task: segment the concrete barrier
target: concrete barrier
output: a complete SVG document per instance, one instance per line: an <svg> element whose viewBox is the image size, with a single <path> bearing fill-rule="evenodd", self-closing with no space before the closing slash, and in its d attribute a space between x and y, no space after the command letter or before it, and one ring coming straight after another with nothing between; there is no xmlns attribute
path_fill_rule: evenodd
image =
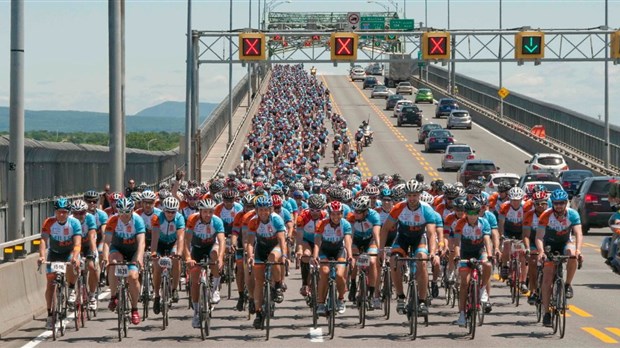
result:
<svg viewBox="0 0 620 348"><path fill-rule="evenodd" d="M42 273L37 272L37 264L38 254L34 254L21 261L4 263L0 265L0 338L4 337L11 332L40 315L46 311L44 298L46 282L44 270Z"/></svg>

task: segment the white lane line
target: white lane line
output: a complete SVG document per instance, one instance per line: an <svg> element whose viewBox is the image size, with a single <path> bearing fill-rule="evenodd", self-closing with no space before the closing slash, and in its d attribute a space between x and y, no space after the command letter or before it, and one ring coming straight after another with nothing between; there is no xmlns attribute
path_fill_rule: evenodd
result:
<svg viewBox="0 0 620 348"><path fill-rule="evenodd" d="M473 123L479 127L479 128L488 133L494 137L502 141L511 146L520 152L524 154L529 157L533 156L532 155L514 144L498 136L487 129L483 127L477 123L472 121Z"/></svg>
<svg viewBox="0 0 620 348"><path fill-rule="evenodd" d="M20 348L32 348L36 346L44 341L48 338L52 336L52 330L46 330L35 338ZM104 299L110 295L109 289L99 294L98 299L100 300ZM63 322L66 329L67 324L74 318L74 313L71 313Z"/></svg>
<svg viewBox="0 0 620 348"><path fill-rule="evenodd" d="M311 328L310 330L309 328L310 338L310 342L315 343L320 343L324 342L322 328L318 327L320 328L315 329Z"/></svg>

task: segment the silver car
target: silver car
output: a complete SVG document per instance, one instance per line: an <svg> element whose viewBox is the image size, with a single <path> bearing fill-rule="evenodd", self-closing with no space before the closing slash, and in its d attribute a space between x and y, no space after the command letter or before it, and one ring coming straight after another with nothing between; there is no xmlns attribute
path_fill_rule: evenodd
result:
<svg viewBox="0 0 620 348"><path fill-rule="evenodd" d="M398 117L404 106L410 106L415 105L413 101L405 99L398 101L395 106L394 109L393 117Z"/></svg>
<svg viewBox="0 0 620 348"><path fill-rule="evenodd" d="M352 81L354 81L358 80L362 81L365 79L366 75L363 69L361 68L355 68L351 70L350 77Z"/></svg>
<svg viewBox="0 0 620 348"><path fill-rule="evenodd" d="M469 129L473 128L472 127L472 120L470 115L467 110L462 110L458 109L456 110L452 110L448 118L446 128L449 129L457 127L461 127Z"/></svg>
<svg viewBox="0 0 620 348"><path fill-rule="evenodd" d="M383 98L387 98L389 95L389 89L384 85L376 85L373 89L371 93L371 98L376 98L374 97Z"/></svg>
<svg viewBox="0 0 620 348"><path fill-rule="evenodd" d="M536 153L530 160L526 160L525 163L528 164L526 170L526 174L539 173L551 173L557 177L561 171L570 169L567 164L562 155L558 154L550 153Z"/></svg>
<svg viewBox="0 0 620 348"><path fill-rule="evenodd" d="M448 145L442 158L442 170L455 169L460 168L463 163L467 160L475 159L475 151L469 145L463 144L451 144L453 145Z"/></svg>
<svg viewBox="0 0 620 348"><path fill-rule="evenodd" d="M397 85L396 89L396 93L399 94L407 94L412 95L413 93L413 87L410 82L406 81L407 82L401 82Z"/></svg>

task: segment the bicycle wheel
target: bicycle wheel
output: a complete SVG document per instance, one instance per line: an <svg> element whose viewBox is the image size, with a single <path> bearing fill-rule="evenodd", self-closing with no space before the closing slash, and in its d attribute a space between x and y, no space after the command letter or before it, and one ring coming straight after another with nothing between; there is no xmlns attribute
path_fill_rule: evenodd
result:
<svg viewBox="0 0 620 348"><path fill-rule="evenodd" d="M520 273L521 267L520 263L517 259L515 262L516 263L515 274L515 307L518 307L521 295L520 285Z"/></svg>
<svg viewBox="0 0 620 348"><path fill-rule="evenodd" d="M65 336L66 328L65 320L67 317L67 305L68 293L67 295L68 288L64 282L60 289L59 294L59 300L58 302L60 307L59 310L59 321L58 319L59 327L59 332L61 336Z"/></svg>
<svg viewBox="0 0 620 348"><path fill-rule="evenodd" d="M335 331L335 326L336 304L336 289L335 280L331 280L329 286L329 298L329 304L330 302L328 323L330 339L333 339Z"/></svg>
<svg viewBox="0 0 620 348"><path fill-rule="evenodd" d="M516 286L515 288L516 283L516 279L515 274L516 276L515 264L515 260L511 260L513 261L510 261L510 267L509 276L510 287L511 303L514 304L516 300L515 298L516 294Z"/></svg>
<svg viewBox="0 0 620 348"><path fill-rule="evenodd" d="M202 283L200 285L199 314L200 322L201 336L202 340L209 336L210 332L210 324L209 305L209 301L208 299L209 295L207 285L208 284Z"/></svg>
<svg viewBox="0 0 620 348"><path fill-rule="evenodd" d="M476 322L477 316L479 299L478 294L478 285L476 280L470 282L469 293L470 316L469 327L469 331L472 341L475 337L476 326Z"/></svg>
<svg viewBox="0 0 620 348"><path fill-rule="evenodd" d="M126 285L123 289L123 298L124 296L123 305L123 333L124 337L127 337L128 326L130 318L130 302L129 298L128 289Z"/></svg>
<svg viewBox="0 0 620 348"><path fill-rule="evenodd" d="M479 289L477 295L478 295L477 300L477 306L476 306L478 317L477 316L478 322L478 326L482 326L484 322L485 312L482 302L481 303L480 299L482 288L480 287L477 288Z"/></svg>
<svg viewBox="0 0 620 348"><path fill-rule="evenodd" d="M231 286L233 278L234 260L234 258L229 255L228 254L227 261L226 274L227 288L228 286L227 291L228 300L232 299L231 298L232 288Z"/></svg>
<svg viewBox="0 0 620 348"><path fill-rule="evenodd" d="M81 289L82 287L80 277L78 277L74 285L74 289L73 290L75 293L75 301L73 304L73 310L75 330L79 331L81 315L80 310L81 312L80 304L81 306Z"/></svg>
<svg viewBox="0 0 620 348"><path fill-rule="evenodd" d="M366 280L365 273L360 270L358 277L358 287L359 287L358 291L357 302L359 323L363 329L365 325L365 320L367 301L367 295Z"/></svg>
<svg viewBox="0 0 620 348"><path fill-rule="evenodd" d="M391 285L392 287L391 280L391 274L389 268L384 268L383 287L383 299L384 315L388 321L390 317L391 296L392 290Z"/></svg>
<svg viewBox="0 0 620 348"><path fill-rule="evenodd" d="M311 282L311 304L313 320L313 328L316 329L318 325L318 313L317 315L318 296L317 291L318 293L318 273L316 269L313 269L312 273Z"/></svg>
<svg viewBox="0 0 620 348"><path fill-rule="evenodd" d="M263 309L263 313L264 327L266 331L266 340L269 340L270 329L271 307L271 286L269 281L265 280L264 293Z"/></svg>
<svg viewBox="0 0 620 348"><path fill-rule="evenodd" d="M456 306L456 302L460 295L460 286L456 284L456 281L454 285L452 285L452 293L451 308L453 308Z"/></svg>
<svg viewBox="0 0 620 348"><path fill-rule="evenodd" d="M161 296L160 302L162 317L162 330L165 330L168 324L169 297L169 286L168 277L164 276L161 281L162 283L162 287L160 296Z"/></svg>
<svg viewBox="0 0 620 348"><path fill-rule="evenodd" d="M86 327L85 326L85 322L90 319L90 312L88 308L89 302L89 297L87 283L82 278L82 282L83 284L81 294L79 295L81 299L80 309L80 313L81 317L80 319L82 328Z"/></svg>
<svg viewBox="0 0 620 348"><path fill-rule="evenodd" d="M150 272L146 270L143 272L143 276L141 289L142 287L141 296L141 301L143 306L143 310L142 321L144 321L148 318L150 301L150 292L149 290L151 278L150 280Z"/></svg>
<svg viewBox="0 0 620 348"><path fill-rule="evenodd" d="M564 281L563 279L557 279L556 282L556 304L555 308L557 312L557 324L560 336L560 338L563 338L565 333L566 315L566 297Z"/></svg>
<svg viewBox="0 0 620 348"><path fill-rule="evenodd" d="M124 318L123 318L125 314L124 311L124 297L123 295L124 289L122 286L117 295L118 297L117 309L116 307L117 315L117 329L119 342L123 341L122 340L123 334Z"/></svg>
<svg viewBox="0 0 620 348"><path fill-rule="evenodd" d="M408 300L406 309L409 322L409 333L414 341L417 337L418 315L418 298L417 281L414 279L409 282L408 293Z"/></svg>
<svg viewBox="0 0 620 348"><path fill-rule="evenodd" d="M51 307L52 313L52 330L51 328L52 333L52 337L54 341L56 340L57 336L57 327L56 327L59 321L59 316L60 310L58 294L58 286L54 284L53 290Z"/></svg>

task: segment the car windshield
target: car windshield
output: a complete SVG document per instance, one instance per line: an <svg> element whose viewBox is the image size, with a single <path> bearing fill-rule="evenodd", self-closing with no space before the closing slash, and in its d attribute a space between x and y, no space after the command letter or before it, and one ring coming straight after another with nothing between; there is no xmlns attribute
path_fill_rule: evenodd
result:
<svg viewBox="0 0 620 348"><path fill-rule="evenodd" d="M557 189L563 189L561 185L557 183L551 182L544 182L539 184L542 185L545 187L546 191L551 192L555 191Z"/></svg>
<svg viewBox="0 0 620 348"><path fill-rule="evenodd" d="M556 181L556 179L554 175L550 173L538 173L540 174L535 174L527 175L525 176L523 181L525 182L534 181Z"/></svg>
<svg viewBox="0 0 620 348"><path fill-rule="evenodd" d="M430 90L426 89L420 89L418 92L418 94L430 94L431 92Z"/></svg>
<svg viewBox="0 0 620 348"><path fill-rule="evenodd" d="M609 193L609 189L611 185L611 182L607 179L603 179L601 180L594 180L591 185L589 189L589 193L595 193L599 194L606 195Z"/></svg>
<svg viewBox="0 0 620 348"><path fill-rule="evenodd" d="M466 117L470 115L466 112L453 112L452 115L456 117Z"/></svg>
<svg viewBox="0 0 620 348"><path fill-rule="evenodd" d="M450 147L448 151L448 152L453 153L470 153L472 152L470 147L464 146L459 146L457 147Z"/></svg>
<svg viewBox="0 0 620 348"><path fill-rule="evenodd" d="M376 91L377 90L382 91L387 89L387 87L383 85L379 85L374 87Z"/></svg>
<svg viewBox="0 0 620 348"><path fill-rule="evenodd" d="M407 87L411 86L411 83L409 82L403 82L399 83L399 86L407 86Z"/></svg>
<svg viewBox="0 0 620 348"><path fill-rule="evenodd" d="M503 181L508 181L512 187L517 185L519 180L518 178L510 177L497 177L493 179L493 183L496 185Z"/></svg>
<svg viewBox="0 0 620 348"><path fill-rule="evenodd" d="M562 158L556 157L539 157L538 159L538 163L542 165L559 165L563 164L563 162Z"/></svg>
<svg viewBox="0 0 620 348"><path fill-rule="evenodd" d="M434 130L430 132L429 136L434 137L446 138L451 136L451 133L447 131L443 130Z"/></svg>
<svg viewBox="0 0 620 348"><path fill-rule="evenodd" d="M446 106L451 105L456 106L456 101L449 99L443 99L445 100L441 100L440 105L442 106Z"/></svg>
<svg viewBox="0 0 620 348"><path fill-rule="evenodd" d="M466 168L467 171L494 171L496 166L492 163L469 163Z"/></svg>
<svg viewBox="0 0 620 348"><path fill-rule="evenodd" d="M402 112L404 113L413 112L417 112L419 108L411 106L405 106L407 107L403 107Z"/></svg>
<svg viewBox="0 0 620 348"><path fill-rule="evenodd" d="M592 172L588 171L572 171L570 172L566 172L562 173L562 179L568 181L580 181L586 178L591 177L593 176Z"/></svg>
<svg viewBox="0 0 620 348"><path fill-rule="evenodd" d="M395 95L391 95L390 98L392 100L399 100L404 98L403 96L398 94L393 94Z"/></svg>
<svg viewBox="0 0 620 348"><path fill-rule="evenodd" d="M437 124L428 124L424 126L424 130L427 131L433 130L434 129L438 129L442 128L441 125Z"/></svg>

